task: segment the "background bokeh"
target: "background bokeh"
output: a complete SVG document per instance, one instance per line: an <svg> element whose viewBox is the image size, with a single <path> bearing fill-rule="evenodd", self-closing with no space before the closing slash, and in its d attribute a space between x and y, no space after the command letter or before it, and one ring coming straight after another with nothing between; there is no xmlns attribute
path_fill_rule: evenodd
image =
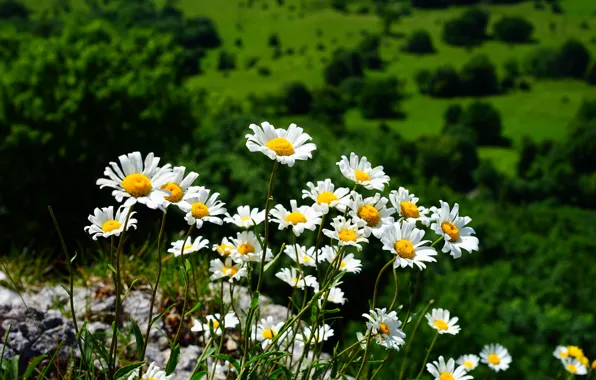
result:
<svg viewBox="0 0 596 380"><path fill-rule="evenodd" d="M590 359L596 358L594 256L596 241L596 3L592 0L375 0L165 0L0 0L0 253L6 260L43 266L44 281L59 280L64 273L60 247L46 207L52 205L69 245L81 253L78 263L82 272L96 264L98 245L82 232L88 214L96 207L114 204L109 191L100 191L95 184L107 163L130 151L155 152L164 161L198 171L200 184L219 192L230 208L247 203L263 209L271 162L262 155L249 153L244 144L249 124L266 120L281 128L294 121L312 136L318 147L313 160L279 169L274 192L275 203L299 198L306 182L330 178L337 184L348 185L334 163L352 151L385 168L393 189L404 185L421 198L422 205L436 205L440 199L460 203L462 215L471 216L481 244L481 251L455 261L445 258L421 275L421 291L413 297L414 271L400 271L400 304L421 306L431 300L459 317L463 332L453 338L439 339L434 353L451 357L479 352L484 344L498 342L510 349L514 364L501 378L550 379L561 367L551 354L557 344L580 345ZM378 270L390 258L375 241L362 252L364 271L343 285L349 302L342 307L342 320L335 325L340 344L352 341L361 324ZM412 351L413 363L421 362L432 333L422 327ZM200 231L212 241L232 230L209 227ZM139 239L155 239L157 223L147 222ZM181 217L172 217L167 232L172 235L185 228ZM384 369L384 379L399 370L399 354ZM385 303L390 303L394 284L386 276ZM288 294L276 294L273 278L268 291L282 303ZM21 277L40 272L22 265ZM280 243L287 235L277 231L273 238ZM160 218L146 211L147 221Z"/></svg>

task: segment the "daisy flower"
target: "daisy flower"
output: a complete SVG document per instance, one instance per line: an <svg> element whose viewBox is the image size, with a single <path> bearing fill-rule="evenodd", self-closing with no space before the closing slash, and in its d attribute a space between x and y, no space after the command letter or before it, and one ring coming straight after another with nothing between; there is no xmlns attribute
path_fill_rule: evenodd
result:
<svg viewBox="0 0 596 380"><path fill-rule="evenodd" d="M316 150L316 145L312 143L305 143L311 139L310 135L304 133L302 128L293 123L285 130L280 128L276 129L267 122L263 122L260 127L254 124L250 124L249 128L253 131L254 135L248 134L245 136L247 139L246 145L250 152L261 152L272 160L276 160L280 163L292 167L296 160L306 160L312 157L311 151Z"/></svg>
<svg viewBox="0 0 596 380"><path fill-rule="evenodd" d="M160 157L154 157L154 153L149 153L143 162L140 152L134 152L126 155L119 156L120 166L114 162L110 162L109 166L105 168L104 173L107 178L98 179L96 183L101 188L108 187L113 188L112 194L118 202L122 202L126 198L124 206L129 207L138 202L152 209L156 209L163 204L165 196L171 196L170 192L159 188L154 181L158 177L162 182L167 174L172 172L169 163L162 168L158 168Z"/></svg>
<svg viewBox="0 0 596 380"><path fill-rule="evenodd" d="M455 362L452 358L445 362L443 356L440 356L438 361L431 363L427 363L426 367L428 372L433 376L435 380L466 380L473 379L473 377L467 374L464 366L459 366L455 369Z"/></svg>
<svg viewBox="0 0 596 380"><path fill-rule="evenodd" d="M596 361L595 359L592 363L591 367L593 368L591 369L596 369Z"/></svg>
<svg viewBox="0 0 596 380"><path fill-rule="evenodd" d="M241 264L234 264L230 258L226 258L225 263L218 259L214 259L210 261L210 272L212 272L210 279L214 281L223 278L229 278L230 284L234 280L239 281L243 277L247 277L247 271L246 267Z"/></svg>
<svg viewBox="0 0 596 380"><path fill-rule="evenodd" d="M139 379L138 374L138 370L133 371L129 376L128 380L169 380L173 378L175 374L171 374L166 377L166 372L162 370L153 362L152 362L149 367L147 371L142 375L140 379Z"/></svg>
<svg viewBox="0 0 596 380"><path fill-rule="evenodd" d="M319 308L323 307L322 306L322 303L325 297L327 297L327 302L329 302L337 304L341 304L343 305L347 299L344 297L344 293L340 288L336 287L331 287L328 292L324 292L319 300Z"/></svg>
<svg viewBox="0 0 596 380"><path fill-rule="evenodd" d="M231 241L226 237L224 237L221 242L220 244L214 244L212 247L213 251L216 251L220 256L227 257L231 255L234 250L234 247Z"/></svg>
<svg viewBox="0 0 596 380"><path fill-rule="evenodd" d="M457 362L455 363L460 365L468 372L474 369L478 366L480 359L477 355L471 354L461 355L456 361Z"/></svg>
<svg viewBox="0 0 596 380"><path fill-rule="evenodd" d="M221 218L216 215L221 215L227 213L223 202L216 199L220 194L216 192L210 195L210 190L206 189L203 187L198 187L194 193L179 203L179 207L186 213L185 219L189 225L196 223L196 228L201 228L204 222L208 222L220 225L223 223Z"/></svg>
<svg viewBox="0 0 596 380"><path fill-rule="evenodd" d="M497 344L489 344L484 347L480 354L481 362L486 364L492 369L497 372L504 371L508 369L511 362L512 362L512 358L507 349L501 345Z"/></svg>
<svg viewBox="0 0 596 380"><path fill-rule="evenodd" d="M265 319L261 319L260 323L258 323L256 329L254 330L255 338L257 341L261 342L261 346L264 350L278 334L280 330L284 324L284 322L275 323L273 318L274 317L270 316ZM284 340L282 336L278 339Z"/></svg>
<svg viewBox="0 0 596 380"><path fill-rule="evenodd" d="M186 177L184 176L186 168L183 166L178 167L174 167L171 172L163 171L156 176L155 181L155 185L160 189L168 191L171 195L164 196L164 200L161 207L164 208L168 206L172 203L177 205L186 197L191 196L194 191L196 191L197 187L191 187L192 183L198 178L199 174L192 171L187 174Z"/></svg>
<svg viewBox="0 0 596 380"><path fill-rule="evenodd" d="M437 234L444 237L444 245L441 252L450 252L451 256L456 259L461 257L461 248L471 253L478 250L478 240L475 236L471 236L476 232L470 227L464 227L471 222L471 217L459 217L459 206L456 202L451 210L449 204L440 200L441 209L432 208L433 214L431 218L434 220L430 227Z"/></svg>
<svg viewBox="0 0 596 380"><path fill-rule="evenodd" d="M447 310L438 308L440 309L433 309L431 313L427 313L425 316L428 321L429 326L437 330L439 334L449 334L456 335L461 329L457 324L458 318L454 317L450 319L450 312Z"/></svg>
<svg viewBox="0 0 596 380"><path fill-rule="evenodd" d="M263 222L265 218L265 210L260 211L256 208L251 210L249 206L239 206L237 209L237 213L232 216L228 213L226 213L226 218L224 218L224 222L234 224L239 227L248 229Z"/></svg>
<svg viewBox="0 0 596 380"><path fill-rule="evenodd" d="M364 227L367 223L363 220L356 222L352 222L351 220L347 219L340 215L336 217L332 220L332 224L333 230L323 229L323 233L330 238L338 241L338 246L345 246L347 245L354 246L359 250L363 249L360 243L368 243L368 240L365 236L365 231Z"/></svg>
<svg viewBox="0 0 596 380"><path fill-rule="evenodd" d="M123 231L130 208L128 207L119 207L114 218L113 206L108 207L101 208L94 208L94 215L89 215L88 219L92 224L84 228L84 231L87 231L92 236L93 240L97 240L98 237L102 237L106 238L112 236L119 236L122 231ZM127 226L127 230L131 228L136 228L137 219L133 218L135 212L131 212Z"/></svg>
<svg viewBox="0 0 596 380"><path fill-rule="evenodd" d="M232 254L232 259L237 262L261 262L262 258L263 250L255 234L251 232L244 231L237 234L236 238L231 238L233 247ZM271 261L273 257L270 249L268 247L265 257L265 262Z"/></svg>
<svg viewBox="0 0 596 380"><path fill-rule="evenodd" d="M570 356L578 359L584 356L583 350L580 348L576 346L567 346L567 348L569 355Z"/></svg>
<svg viewBox="0 0 596 380"><path fill-rule="evenodd" d="M384 173L383 166L378 166L373 169L366 157L359 158L356 154L351 152L349 161L346 156L342 156L340 161L337 163L343 175L350 180L364 187L369 190L376 190L383 191L390 178Z"/></svg>
<svg viewBox="0 0 596 380"><path fill-rule="evenodd" d="M301 333L297 334L296 340L302 345L304 345L308 343L312 344L321 343L334 335L334 330L328 324L324 324L324 326L315 326L313 329L309 326L304 326Z"/></svg>
<svg viewBox="0 0 596 380"><path fill-rule="evenodd" d="M405 221L389 224L383 231L380 239L383 245L383 249L387 250L396 255L396 259L394 262L394 268L403 267L401 268L417 266L421 270L427 267L424 262L437 262L433 256L437 254L434 248L423 245L431 241L422 240L425 231L415 228L415 224Z"/></svg>
<svg viewBox="0 0 596 380"><path fill-rule="evenodd" d="M568 372L573 374L576 375L586 375L587 373L587 369L585 365L584 365L578 360L574 358L566 358L561 360L565 368Z"/></svg>
<svg viewBox="0 0 596 380"><path fill-rule="evenodd" d="M385 308L381 309L377 308L374 310L370 310L369 314L364 313L363 315L368 321L366 322L367 328L375 339L376 343L386 348L390 348L398 350L400 346L405 344L404 338L407 336L400 328L401 324L395 311L387 313Z"/></svg>
<svg viewBox="0 0 596 380"><path fill-rule="evenodd" d="M561 359L561 360L569 357L569 352L568 347L564 346L557 346L553 354L556 358Z"/></svg>
<svg viewBox="0 0 596 380"><path fill-rule="evenodd" d="M391 215L395 213L395 209L386 207L388 200L387 198L383 197L378 193L372 197L364 198L356 192L352 192L352 199L349 204L350 210L349 214L352 218L354 223L359 224L364 221L364 236L368 237L372 232L377 239L381 234L381 228L390 223L393 223L394 219Z"/></svg>
<svg viewBox="0 0 596 380"><path fill-rule="evenodd" d="M325 181L318 181L316 187L312 182L308 182L307 187L311 190L302 190L303 195L302 199L310 198L315 202L312 207L317 211L321 212L324 215L328 213L331 208L337 208L340 212L344 212L348 198L347 196L351 191L347 188L337 188L336 190L330 179L326 179Z"/></svg>
<svg viewBox="0 0 596 380"><path fill-rule="evenodd" d="M321 213L308 206L302 206L298 207L296 200L290 200L291 207L291 211L286 210L282 205L276 205L274 209L270 211L273 220L279 224L279 229L281 230L291 226L295 235L298 236L306 229L313 231L315 230L317 225L321 223Z"/></svg>
<svg viewBox="0 0 596 380"><path fill-rule="evenodd" d="M211 328L216 336L221 336L223 329L234 328L239 324L239 320L234 312L228 312L224 317L222 327L222 322L221 315L218 313L211 315L206 316L207 323L203 323L193 318L193 326L191 327L191 331L196 332L204 332L205 339L209 339L211 332Z"/></svg>
<svg viewBox="0 0 596 380"><path fill-rule="evenodd" d="M422 206L417 206L418 199L414 194L410 194L408 190L400 186L397 191L394 190L390 192L389 199L392 205L396 210L400 217L401 217L408 221L413 222L419 221L426 226L428 226L430 221L427 216L429 210Z"/></svg>
<svg viewBox="0 0 596 380"><path fill-rule="evenodd" d="M295 246L291 245L287 245L284 250L287 256L288 256L294 261L302 265L312 267L316 267L315 247L310 247L307 251L306 247L298 245Z"/></svg>
<svg viewBox="0 0 596 380"><path fill-rule="evenodd" d="M291 286L303 289L307 286L312 287L317 292L319 288L319 285L315 277L311 275L304 276L298 272L295 268L284 268L274 275Z"/></svg>
<svg viewBox="0 0 596 380"><path fill-rule="evenodd" d="M188 254L200 251L202 249L208 246L209 241L199 236L193 242L191 237L188 239L185 246L183 248L184 240L179 240L171 243L172 247L167 252L172 253L177 257L182 254L182 249L184 254Z"/></svg>

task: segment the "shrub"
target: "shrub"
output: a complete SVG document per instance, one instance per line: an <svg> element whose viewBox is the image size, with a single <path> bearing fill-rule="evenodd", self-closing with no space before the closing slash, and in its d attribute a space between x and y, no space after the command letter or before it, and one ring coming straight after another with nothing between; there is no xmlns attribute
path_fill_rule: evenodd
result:
<svg viewBox="0 0 596 380"><path fill-rule="evenodd" d="M196 17L184 21L184 26L181 33L176 39L178 43L179 43L187 49L211 49L219 47L222 43L214 23L211 19L203 17Z"/></svg>
<svg viewBox="0 0 596 380"><path fill-rule="evenodd" d="M243 44L243 42L241 38L239 36L235 41L235 46L239 48L242 48Z"/></svg>
<svg viewBox="0 0 596 380"><path fill-rule="evenodd" d="M221 50L219 56L218 55L218 60L217 69L220 71L225 71L234 70L236 67L236 59L235 55L231 53L224 50Z"/></svg>
<svg viewBox="0 0 596 380"><path fill-rule="evenodd" d="M303 83L299 82L294 82L285 87L285 101L288 114L307 114L310 110L312 100L312 96L309 90Z"/></svg>
<svg viewBox="0 0 596 380"><path fill-rule="evenodd" d="M475 132L476 136L476 143L479 145L500 145L504 142L501 135L502 127L501 117L499 111L493 107L491 103L478 101L470 103L461 117L461 124L462 126Z"/></svg>
<svg viewBox="0 0 596 380"><path fill-rule="evenodd" d="M495 94L499 93L499 84L496 72L496 68L489 59L487 55L483 54L474 57L464 65L461 71L460 78L463 94L471 96L481 96Z"/></svg>
<svg viewBox="0 0 596 380"><path fill-rule="evenodd" d="M325 123L333 125L343 125L343 115L346 109L346 105L339 91L332 87L324 87L324 88L314 91L312 95L311 114L314 118Z"/></svg>
<svg viewBox="0 0 596 380"><path fill-rule="evenodd" d="M457 96L461 93L459 76L456 70L452 66L447 65L440 67L433 73L429 83L429 95L436 97L452 97Z"/></svg>
<svg viewBox="0 0 596 380"><path fill-rule="evenodd" d="M331 0L331 7L336 10L342 12L346 12L347 10L347 0Z"/></svg>
<svg viewBox="0 0 596 380"><path fill-rule="evenodd" d="M426 69L420 69L415 75L415 81L421 94L430 94L430 86L433 75L433 71Z"/></svg>
<svg viewBox="0 0 596 380"><path fill-rule="evenodd" d="M400 83L394 76L386 79L377 79L365 81L359 99L359 106L362 116L367 119L378 118L387 118L394 117L397 112L397 104L401 97L399 89Z"/></svg>
<svg viewBox="0 0 596 380"><path fill-rule="evenodd" d="M245 68L248 69L255 67L257 63L258 63L260 58L255 56L256 57L249 57L246 59Z"/></svg>
<svg viewBox="0 0 596 380"><path fill-rule="evenodd" d="M596 61L594 61L588 69L587 71L586 78L587 83L591 85L596 85Z"/></svg>
<svg viewBox="0 0 596 380"><path fill-rule="evenodd" d="M0 19L5 20L25 20L29 18L29 11L20 1L10 0L0 0Z"/></svg>
<svg viewBox="0 0 596 380"><path fill-rule="evenodd" d="M365 5L360 5L362 6L359 6L356 12L361 15L365 15L370 13L370 9L369 6Z"/></svg>
<svg viewBox="0 0 596 380"><path fill-rule="evenodd" d="M473 8L465 12L459 17L448 21L444 24L442 36L443 41L448 44L458 46L475 46L480 44L486 39L486 27L487 27L490 15L488 11Z"/></svg>
<svg viewBox="0 0 596 380"><path fill-rule="evenodd" d="M589 50L578 40L568 40L561 48L557 57L557 75L565 77L584 78L591 58Z"/></svg>
<svg viewBox="0 0 596 380"><path fill-rule="evenodd" d="M495 24L493 29L495 38L501 41L511 43L521 43L530 41L535 27L528 21L525 18L517 16L505 16Z"/></svg>
<svg viewBox="0 0 596 380"><path fill-rule="evenodd" d="M269 76L271 75L271 71L269 67L265 66L261 66L257 69L257 73L261 76Z"/></svg>
<svg viewBox="0 0 596 380"><path fill-rule="evenodd" d="M537 78L557 77L557 66L558 54L557 50L551 47L540 47L531 52L525 61L524 72Z"/></svg>
<svg viewBox="0 0 596 380"><path fill-rule="evenodd" d="M278 35L276 34L271 34L268 39L268 46L275 48L279 48L281 46Z"/></svg>
<svg viewBox="0 0 596 380"><path fill-rule="evenodd" d="M381 39L379 35L375 34L368 34L362 38L358 44L357 49L360 53L366 53L377 52L380 47L381 43Z"/></svg>
<svg viewBox="0 0 596 380"><path fill-rule="evenodd" d="M361 55L355 51L339 50L334 53L334 54L330 63L325 67L324 72L325 83L335 86L339 85L343 80L349 77L363 77L363 64Z"/></svg>
<svg viewBox="0 0 596 380"><path fill-rule="evenodd" d="M430 35L426 30L419 30L412 32L404 45L402 50L412 53L417 54L427 54L434 53L435 49Z"/></svg>
<svg viewBox="0 0 596 380"><path fill-rule="evenodd" d="M364 86L366 80L361 77L349 77L341 82L339 86L339 91L343 94L346 101L349 106L354 106L358 104L362 90Z"/></svg>
<svg viewBox="0 0 596 380"><path fill-rule="evenodd" d="M444 113L444 126L454 125L459 123L463 114L464 110L462 106L459 104L450 104L447 108Z"/></svg>

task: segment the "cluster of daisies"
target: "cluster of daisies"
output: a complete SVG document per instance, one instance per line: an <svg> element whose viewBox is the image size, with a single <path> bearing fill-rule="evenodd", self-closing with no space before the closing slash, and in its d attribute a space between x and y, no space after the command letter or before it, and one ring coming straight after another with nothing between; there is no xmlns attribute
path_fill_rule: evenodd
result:
<svg viewBox="0 0 596 380"><path fill-rule="evenodd" d="M557 346L553 354L556 358L560 359L562 365L568 372L574 375L587 375L590 367L590 361L585 355L582 349L576 346ZM594 360L591 365L591 370L596 370L596 360Z"/></svg>
<svg viewBox="0 0 596 380"><path fill-rule="evenodd" d="M372 237L378 239L385 250L390 252L394 268L426 268L427 263L436 262L437 252L434 246L442 241L442 251L457 259L465 252L478 251L478 241L469 225L471 218L459 215L459 206L440 201L439 207L427 208L418 204L418 198L403 187L390 191L387 198L382 193L390 180L381 166L373 167L368 160L353 153L337 162L338 168L353 188L338 187L329 179L307 184L302 193L303 205L292 199L288 205L277 204L268 212L246 206L238 207L233 215L228 212L218 193L194 184L199 175L193 171L186 173L186 167L159 166L160 159L150 152L144 159L139 152L119 156L119 162L110 162L104 172L105 177L96 181L100 188L109 187L116 201L123 204L115 210L113 206L98 208L89 216L90 226L84 227L94 238L119 236L123 231L138 226L132 208L137 203L165 212L172 204L181 210L190 228L186 239L173 242L169 251L175 256L197 252L211 245L203 236L192 237L191 230L199 230L207 223L218 225L229 223L240 228L235 236L225 238L210 247L219 256L210 261L210 279L237 283L254 271L252 266L270 263L275 257L259 232L259 225L267 221L277 225L279 230L290 230L292 238L282 251L294 262L292 266L280 269L274 276L295 289L318 292L325 278L317 277L317 268L324 263L342 273L358 273L363 265L355 256ZM303 129L292 124L287 129L276 129L265 121L260 126L250 125L253 134L247 134L246 146L252 152L260 152L280 164L292 167L296 161L310 159L316 147ZM366 314L368 331L378 344L398 350L405 337L395 311L376 309ZM206 334L221 334L225 328L233 328L240 322L234 313L208 315L205 322L195 320L192 329ZM334 334L330 325L308 326L300 322L300 327L293 331L285 330L299 344L322 342ZM284 322L265 318L253 328L254 339L265 349L277 337ZM441 310L431 315L433 326L441 332L456 333L455 323ZM304 232L318 230L329 240L328 245L304 246L298 240ZM325 293L319 305L329 302L339 304L346 302L343 291L335 283ZM509 365L506 359L499 352L487 354L488 365L498 366ZM437 236L435 243L425 238L428 229ZM361 189L371 193L364 195L357 191ZM323 228L326 219L330 221L328 228ZM222 371L231 369L224 364Z"/></svg>

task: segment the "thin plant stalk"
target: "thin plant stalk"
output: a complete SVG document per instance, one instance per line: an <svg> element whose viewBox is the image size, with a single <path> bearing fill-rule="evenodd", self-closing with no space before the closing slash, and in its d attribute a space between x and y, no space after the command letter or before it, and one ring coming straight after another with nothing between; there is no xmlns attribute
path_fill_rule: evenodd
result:
<svg viewBox="0 0 596 380"><path fill-rule="evenodd" d="M411 348L411 344L423 317L426 313L428 309L434 302L434 300L430 300L429 302L421 313L415 325L407 345L406 344L406 348L404 356L400 370L399 379L400 380L402 379L405 372L405 366Z"/></svg>
<svg viewBox="0 0 596 380"><path fill-rule="evenodd" d="M416 379L417 380L421 377L424 372L425 367L431 352L435 344L439 334L438 329L432 341L430 346L427 351L427 353L424 360L420 370Z"/></svg>
<svg viewBox="0 0 596 380"><path fill-rule="evenodd" d="M188 296L190 289L190 279L187 271L185 267L184 266L185 284L185 288L184 295L183 304L181 312L180 319L176 333L173 341L174 345L177 342L181 328L184 322L186 306L187 304Z"/></svg>

